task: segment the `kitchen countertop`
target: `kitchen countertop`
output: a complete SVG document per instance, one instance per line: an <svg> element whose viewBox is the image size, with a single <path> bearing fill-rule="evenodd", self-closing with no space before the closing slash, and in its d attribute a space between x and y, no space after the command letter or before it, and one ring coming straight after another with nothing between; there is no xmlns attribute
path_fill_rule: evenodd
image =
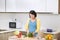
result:
<svg viewBox="0 0 60 40"><path fill-rule="evenodd" d="M15 36L10 36L8 40L45 40L45 38L40 38L38 39L37 37L33 38L35 37L28 38L30 37L23 37L19 38ZM52 40L56 40L58 39L54 39Z"/></svg>
<svg viewBox="0 0 60 40"><path fill-rule="evenodd" d="M0 28L0 30L7 30L5 31L1 31L0 33L12 32L17 31L15 30L22 31L26 31L24 29L20 29L10 28L6 29Z"/></svg>
<svg viewBox="0 0 60 40"><path fill-rule="evenodd" d="M25 29L24 28L22 29L10 28L0 28L0 30L7 30L5 31L1 31L0 33L11 32L13 32L17 30L20 31L24 31L25 33ZM50 33L52 34L60 33L57 31L55 32ZM50 32L44 32L42 33L46 33L46 34Z"/></svg>
<svg viewBox="0 0 60 40"><path fill-rule="evenodd" d="M56 34L60 32L57 31L55 32L44 32L42 33L49 34Z"/></svg>

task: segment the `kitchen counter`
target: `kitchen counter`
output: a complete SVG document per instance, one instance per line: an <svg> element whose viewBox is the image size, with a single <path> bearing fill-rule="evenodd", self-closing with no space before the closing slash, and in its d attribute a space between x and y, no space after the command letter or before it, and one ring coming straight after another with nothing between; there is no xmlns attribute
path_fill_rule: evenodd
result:
<svg viewBox="0 0 60 40"><path fill-rule="evenodd" d="M6 29L0 28L0 30L4 30L6 31L1 31L0 33L11 32L13 32L17 30L20 31L26 31L23 29L18 29L10 28Z"/></svg>
<svg viewBox="0 0 60 40"><path fill-rule="evenodd" d="M35 37L36 38L32 37L34 38L30 37L32 38L26 37L17 38L16 36L10 36L8 40L45 40L45 38L39 38L39 39ZM56 40L58 39L54 39L52 40Z"/></svg>

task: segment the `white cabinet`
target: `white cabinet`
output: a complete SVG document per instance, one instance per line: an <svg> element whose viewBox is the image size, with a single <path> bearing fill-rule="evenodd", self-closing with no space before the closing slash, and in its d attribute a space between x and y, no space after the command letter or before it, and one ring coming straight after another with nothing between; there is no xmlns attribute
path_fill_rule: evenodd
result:
<svg viewBox="0 0 60 40"><path fill-rule="evenodd" d="M7 39L11 36L14 36L13 32L8 32L4 33L0 33L0 40L9 40Z"/></svg>
<svg viewBox="0 0 60 40"><path fill-rule="evenodd" d="M46 6L47 1L45 0L16 0L16 8L17 12L29 12L31 10L35 10L37 12L45 12L46 10L46 8L47 4Z"/></svg>
<svg viewBox="0 0 60 40"><path fill-rule="evenodd" d="M16 12L16 0L6 0L6 12Z"/></svg>
<svg viewBox="0 0 60 40"><path fill-rule="evenodd" d="M0 0L0 12L5 12L5 0Z"/></svg>
<svg viewBox="0 0 60 40"><path fill-rule="evenodd" d="M56 14L58 13L58 0L47 0L47 2L46 6L47 4L46 8L47 12L52 12Z"/></svg>
<svg viewBox="0 0 60 40"><path fill-rule="evenodd" d="M46 0L6 0L6 12L29 12L30 10L34 10L38 12L45 12L46 10Z"/></svg>
<svg viewBox="0 0 60 40"><path fill-rule="evenodd" d="M58 14L58 0L0 0L0 12L29 12L30 10L34 10L38 12L52 12L56 14Z"/></svg>
<svg viewBox="0 0 60 40"><path fill-rule="evenodd" d="M37 12L49 12L58 13L58 0L6 0L6 12L29 12L31 10L35 10Z"/></svg>

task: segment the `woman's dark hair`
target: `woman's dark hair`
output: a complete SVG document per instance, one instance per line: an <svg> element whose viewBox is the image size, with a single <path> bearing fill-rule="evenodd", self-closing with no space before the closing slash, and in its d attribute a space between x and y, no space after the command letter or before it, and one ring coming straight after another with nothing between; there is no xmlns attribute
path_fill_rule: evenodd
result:
<svg viewBox="0 0 60 40"><path fill-rule="evenodd" d="M28 13L34 15L36 17L37 17L37 13L33 10L32 10Z"/></svg>

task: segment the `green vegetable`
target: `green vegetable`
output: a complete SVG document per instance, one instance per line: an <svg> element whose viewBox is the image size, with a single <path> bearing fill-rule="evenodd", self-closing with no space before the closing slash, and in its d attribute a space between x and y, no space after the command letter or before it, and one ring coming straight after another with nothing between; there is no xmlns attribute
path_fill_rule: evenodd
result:
<svg viewBox="0 0 60 40"><path fill-rule="evenodd" d="M27 34L29 35L25 34L25 37L33 37L33 33L29 33Z"/></svg>
<svg viewBox="0 0 60 40"><path fill-rule="evenodd" d="M33 37L33 33L29 33L28 36L29 37Z"/></svg>

